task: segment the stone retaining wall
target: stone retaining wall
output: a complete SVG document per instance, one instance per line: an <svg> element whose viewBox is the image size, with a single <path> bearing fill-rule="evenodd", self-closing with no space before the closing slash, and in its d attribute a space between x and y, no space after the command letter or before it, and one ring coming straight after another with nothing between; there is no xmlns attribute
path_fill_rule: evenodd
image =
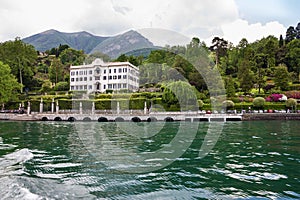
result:
<svg viewBox="0 0 300 200"><path fill-rule="evenodd" d="M261 120L300 120L300 113L244 113L242 119L244 121Z"/></svg>

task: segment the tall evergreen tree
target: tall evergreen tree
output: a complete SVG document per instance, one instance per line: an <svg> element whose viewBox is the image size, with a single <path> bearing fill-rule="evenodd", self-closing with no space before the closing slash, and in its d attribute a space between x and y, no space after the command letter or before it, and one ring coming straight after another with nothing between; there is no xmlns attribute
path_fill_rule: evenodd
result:
<svg viewBox="0 0 300 200"><path fill-rule="evenodd" d="M297 34L297 33L294 27L292 26L291 26L287 29L286 34L285 43L287 44L296 38Z"/></svg>

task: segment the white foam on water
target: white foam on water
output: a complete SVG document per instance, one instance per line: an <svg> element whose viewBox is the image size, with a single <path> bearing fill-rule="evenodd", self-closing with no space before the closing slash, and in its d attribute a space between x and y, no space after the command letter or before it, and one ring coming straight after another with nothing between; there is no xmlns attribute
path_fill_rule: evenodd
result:
<svg viewBox="0 0 300 200"><path fill-rule="evenodd" d="M73 167L77 167L83 165L79 163L58 163L56 164L48 164L42 165L42 167L53 168L62 168Z"/></svg>
<svg viewBox="0 0 300 200"><path fill-rule="evenodd" d="M15 176L8 176L0 178L0 194L1 200L34 200L71 199L96 199L95 196L90 194L89 190L84 187L85 186L76 185L61 183L57 181L49 179L34 178Z"/></svg>
<svg viewBox="0 0 300 200"><path fill-rule="evenodd" d="M20 174L20 168L22 168L22 164L27 161L33 158L33 154L28 150L30 149L25 148L3 156L4 157L0 157L0 174L3 175L16 174Z"/></svg>
<svg viewBox="0 0 300 200"><path fill-rule="evenodd" d="M24 199L29 200L38 200L42 199L42 197L38 195L32 193L26 188L20 188L20 190L23 194Z"/></svg>
<svg viewBox="0 0 300 200"><path fill-rule="evenodd" d="M1 136L0 138L0 150L5 150L12 149L16 147L18 146L16 145L10 144L6 144L3 142L3 138Z"/></svg>

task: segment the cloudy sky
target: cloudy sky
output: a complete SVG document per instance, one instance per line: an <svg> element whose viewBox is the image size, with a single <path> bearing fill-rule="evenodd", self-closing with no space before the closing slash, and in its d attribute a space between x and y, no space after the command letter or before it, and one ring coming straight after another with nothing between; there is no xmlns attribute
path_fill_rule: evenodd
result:
<svg viewBox="0 0 300 200"><path fill-rule="evenodd" d="M201 40L208 41L214 36L219 36L236 44L245 37L251 42L264 36L273 35L277 37L281 34L285 35L286 29L290 26L296 26L300 19L300 0L146 0L53 0L49 1L33 0L0 0L0 42L12 39L18 36L22 38L50 29L55 29L64 32L71 32L84 30L94 34L103 36L108 35L117 35L130 29L137 30L147 28L154 28L165 29L177 32L188 37L199 37Z"/></svg>

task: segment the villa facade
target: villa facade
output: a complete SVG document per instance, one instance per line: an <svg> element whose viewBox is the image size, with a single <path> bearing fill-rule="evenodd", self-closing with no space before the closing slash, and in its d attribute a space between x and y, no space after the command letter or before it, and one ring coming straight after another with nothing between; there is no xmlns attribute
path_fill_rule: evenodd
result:
<svg viewBox="0 0 300 200"><path fill-rule="evenodd" d="M101 59L98 58L90 64L86 64L78 66L70 66L70 91L87 91L87 93L98 92L104 92L107 90L122 90L137 91L139 87L139 68L135 66L129 62L105 62Z"/></svg>

